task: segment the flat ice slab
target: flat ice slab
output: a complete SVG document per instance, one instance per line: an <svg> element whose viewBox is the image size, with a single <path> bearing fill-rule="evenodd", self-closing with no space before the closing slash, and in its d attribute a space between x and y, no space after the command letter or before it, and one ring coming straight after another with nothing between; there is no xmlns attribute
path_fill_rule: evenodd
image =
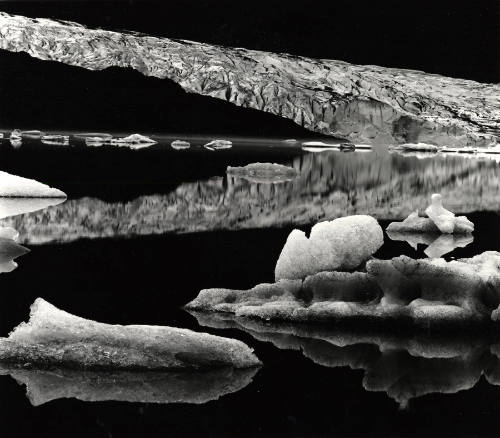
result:
<svg viewBox="0 0 500 438"><path fill-rule="evenodd" d="M49 186L32 179L25 178L0 171L0 197L13 197L36 198L66 198L66 194L60 190Z"/></svg>
<svg viewBox="0 0 500 438"><path fill-rule="evenodd" d="M0 364L18 364L29 363L35 366L49 367L55 366L79 369L138 370L203 369L228 367L245 368L260 365L260 362L249 347L240 341L196 332L190 330L163 326L130 325L126 326L100 323L72 315L59 309L39 297L31 307L30 319L28 323L22 323L6 338L0 338Z"/></svg>

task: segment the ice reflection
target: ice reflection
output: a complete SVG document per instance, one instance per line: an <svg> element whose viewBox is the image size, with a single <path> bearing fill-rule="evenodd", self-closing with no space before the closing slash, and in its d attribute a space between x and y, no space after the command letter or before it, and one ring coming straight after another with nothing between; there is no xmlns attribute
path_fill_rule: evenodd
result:
<svg viewBox="0 0 500 438"><path fill-rule="evenodd" d="M423 251L429 258L438 258L453 251L455 248L463 248L473 242L474 238L472 235L458 235L422 233L398 232L392 231L387 231L387 234L390 239L398 241L406 241L415 251L420 243L428 247Z"/></svg>
<svg viewBox="0 0 500 438"><path fill-rule="evenodd" d="M333 368L344 367L364 370L363 387L368 391L383 391L402 407L407 407L411 399L433 393L448 394L470 389L476 385L483 375L491 385L500 385L500 351L499 344L492 343L484 337L475 337L460 333L423 334L419 336L412 336L401 333L376 333L372 331L356 331L331 327L319 327L296 324L279 324L235 317L228 314L190 312L195 316L201 326L223 329L239 329L248 333L258 340L271 343L279 349L296 350L319 365Z"/></svg>
<svg viewBox="0 0 500 438"><path fill-rule="evenodd" d="M219 230L231 230L308 224L354 214L370 214L378 219L401 220L417 209L425 208L432 193L440 193L447 201L447 208L459 214L466 214L477 211L500 211L500 165L494 161L482 161L458 157L442 156L424 159L374 151L361 154L328 151L320 154L305 154L286 164L294 168L299 175L291 181L284 181L279 184L262 184L230 176L213 178L191 183L183 183L170 193L140 197L130 202L117 202L109 203L93 198L71 200L43 211L26 214L0 221L0 225L13 227L20 231L24 243L68 242L81 238L96 238ZM0 200L0 217L6 217L2 212L2 205ZM450 242L438 242L441 247ZM37 208L25 208L28 212Z"/></svg>
<svg viewBox="0 0 500 438"><path fill-rule="evenodd" d="M19 383L26 386L26 395L33 406L38 406L56 399L73 398L88 402L113 401L149 403L181 403L202 404L240 390L247 386L252 380L259 369L219 369L211 371L195 372L184 371L174 372L108 372L80 371L65 369L58 369L40 370L34 369L12 368L2 365L0 369L0 374L9 375Z"/></svg>
<svg viewBox="0 0 500 438"><path fill-rule="evenodd" d="M29 250L16 242L18 235L15 229L0 227L0 273L9 273L16 269L18 266L14 260L19 257L29 252Z"/></svg>

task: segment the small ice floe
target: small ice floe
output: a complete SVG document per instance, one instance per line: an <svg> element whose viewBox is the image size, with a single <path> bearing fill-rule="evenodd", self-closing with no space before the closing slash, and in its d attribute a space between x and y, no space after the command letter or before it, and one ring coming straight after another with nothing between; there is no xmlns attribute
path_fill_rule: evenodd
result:
<svg viewBox="0 0 500 438"><path fill-rule="evenodd" d="M211 150L217 150L228 149L232 147L232 142L228 140L227 140L215 139L217 140L213 140L208 143L204 145L205 148Z"/></svg>
<svg viewBox="0 0 500 438"><path fill-rule="evenodd" d="M164 326L130 325L105 324L75 316L57 308L41 298L37 298L31 307L29 323L22 323L11 332L8 338L0 338L0 363L16 364L21 365L29 363L32 367L43 366L70 367L74 369L104 370L155 371L178 369L208 369L228 367L241 368L255 367L261 364L251 349L241 341L183 329Z"/></svg>
<svg viewBox="0 0 500 438"><path fill-rule="evenodd" d="M104 145L106 140L101 137L86 137L85 140L86 145L88 146L95 147L99 147Z"/></svg>
<svg viewBox="0 0 500 438"><path fill-rule="evenodd" d="M171 147L176 150L190 149L190 143L186 141L180 140L176 140L171 143Z"/></svg>
<svg viewBox="0 0 500 438"><path fill-rule="evenodd" d="M112 135L107 133L90 132L88 133L77 133L72 135L76 138L85 140L87 138L99 138L103 140L110 140L114 137Z"/></svg>
<svg viewBox="0 0 500 438"><path fill-rule="evenodd" d="M44 135L41 137L41 141L43 144L52 145L58 145L65 146L69 145L69 136L67 135L60 135L57 134L53 135Z"/></svg>
<svg viewBox="0 0 500 438"><path fill-rule="evenodd" d="M342 143L339 145L339 149L342 150L346 150L353 151L357 148L356 147L354 144L350 143Z"/></svg>
<svg viewBox="0 0 500 438"><path fill-rule="evenodd" d="M404 152L405 151L410 151L431 152L438 152L441 148L435 145L424 143L405 143L407 144L402 144L396 148Z"/></svg>
<svg viewBox="0 0 500 438"><path fill-rule="evenodd" d="M6 273L11 272L17 268L18 266L14 260L19 257L31 251L17 243L17 239L19 235L16 230L8 227L0 227L0 273Z"/></svg>
<svg viewBox="0 0 500 438"><path fill-rule="evenodd" d="M295 143L299 142L295 139L286 139L282 141L285 143Z"/></svg>
<svg viewBox="0 0 500 438"><path fill-rule="evenodd" d="M4 138L4 133L0 132L0 140Z"/></svg>
<svg viewBox="0 0 500 438"><path fill-rule="evenodd" d="M474 224L464 216L456 217L454 213L445 209L442 205L442 198L440 194L433 194L431 197L431 205L425 211L426 217L421 217L417 211L413 212L405 219L401 222L391 222L387 228L387 231L400 232L429 233L464 234L471 234L474 230Z"/></svg>
<svg viewBox="0 0 500 438"><path fill-rule="evenodd" d="M128 147L132 149L140 149L150 147L158 142L146 136L139 134L133 134L126 137L114 139L106 140L105 144L108 144Z"/></svg>
<svg viewBox="0 0 500 438"><path fill-rule="evenodd" d="M307 141L309 142L304 142L303 141L302 146L311 147L324 147L340 149L340 143L327 143L319 141Z"/></svg>
<svg viewBox="0 0 500 438"><path fill-rule="evenodd" d="M302 150L313 153L319 153L327 151L339 151L339 148L337 147L304 147L303 145Z"/></svg>
<svg viewBox="0 0 500 438"><path fill-rule="evenodd" d="M176 403L203 404L229 394L237 392L250 384L258 371L257 367L241 369L229 368L203 370L147 371L90 371L75 370L61 367L41 368L30 368L0 363L0 375L9 375L18 383L26 385L26 395L32 406L39 406L54 400L72 398L87 402L117 401L122 402L163 404Z"/></svg>
<svg viewBox="0 0 500 438"><path fill-rule="evenodd" d="M22 138L22 131L18 129L13 129L15 130L11 131L10 136L9 138L12 140L21 140Z"/></svg>
<svg viewBox="0 0 500 438"><path fill-rule="evenodd" d="M383 245L383 230L373 217L365 215L354 215L329 221L321 222L313 226L308 239L303 231L295 229L290 233L278 259L275 269L275 279L299 279L321 271L344 270L351 270L356 268L364 262Z"/></svg>
<svg viewBox="0 0 500 438"><path fill-rule="evenodd" d="M299 174L294 168L275 163L252 163L242 167L234 167L228 166L226 171L228 175L242 178L254 183L279 183L292 180Z"/></svg>
<svg viewBox="0 0 500 438"><path fill-rule="evenodd" d="M21 134L23 138L38 139L45 135L45 133L39 130L29 130L25 131L22 131Z"/></svg>
<svg viewBox="0 0 500 438"><path fill-rule="evenodd" d="M58 189L49 187L49 186L34 180L25 178L0 171L0 197L15 197L28 198L32 197L39 198L66 198L66 194Z"/></svg>

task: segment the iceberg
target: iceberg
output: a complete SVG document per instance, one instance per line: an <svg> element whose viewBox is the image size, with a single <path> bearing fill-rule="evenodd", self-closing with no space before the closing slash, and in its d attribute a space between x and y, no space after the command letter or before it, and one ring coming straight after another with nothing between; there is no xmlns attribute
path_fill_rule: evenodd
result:
<svg viewBox="0 0 500 438"><path fill-rule="evenodd" d="M383 232L379 224L373 217L365 215L355 215L336 219L332 221L320 222L312 227L309 238L301 230L293 230L288 237L277 262L275 270L275 279L299 279L321 271L352 270L358 267L383 245Z"/></svg>
<svg viewBox="0 0 500 438"><path fill-rule="evenodd" d="M276 183L293 180L294 178L298 176L298 172L294 168L274 163L252 163L242 167L234 167L228 166L226 172L228 175L245 179L253 183Z"/></svg>
<svg viewBox="0 0 500 438"><path fill-rule="evenodd" d="M19 383L26 386L26 395L33 406L39 406L54 400L72 398L87 402L117 401L122 402L168 404L166 403L180 403L201 404L216 400L225 395L239 391L248 385L258 371L258 368L249 368L243 369L227 368L197 371L168 371L158 372L152 371L142 372L120 371L83 371L60 368L40 369L27 369L23 367L10 367L0 364L0 375L9 375Z"/></svg>
<svg viewBox="0 0 500 438"><path fill-rule="evenodd" d="M10 137L9 137L11 141L14 140L21 140L22 138L22 134L21 130L17 129L15 129L10 133Z"/></svg>
<svg viewBox="0 0 500 438"><path fill-rule="evenodd" d="M227 140L223 140L218 139L214 140L213 140L208 143L204 145L205 148L211 150L228 149L232 147L232 142Z"/></svg>
<svg viewBox="0 0 500 438"><path fill-rule="evenodd" d="M176 150L181 150L190 148L190 143L186 141L178 140L176 140L171 143L171 147Z"/></svg>
<svg viewBox="0 0 500 438"><path fill-rule="evenodd" d="M258 366L260 362L249 347L239 341L184 329L159 326L133 325L124 326L100 323L72 315L59 309L38 297L31 307L29 323L22 323L11 332L8 338L0 338L0 363L7 364L20 365L28 363L41 368L54 366L79 369L157 371L175 369L203 369L228 367L243 368Z"/></svg>
<svg viewBox="0 0 500 438"><path fill-rule="evenodd" d="M126 137L114 139L114 138L110 139L106 139L106 144L122 146L126 146L132 149L140 149L152 146L152 145L157 144L157 141L143 135L139 134L133 134Z"/></svg>
<svg viewBox="0 0 500 438"><path fill-rule="evenodd" d="M426 328L433 326L459 325L463 328L478 324L493 324L500 319L500 252L487 251L472 258L449 261L442 259L412 259L403 255L389 260L370 259L366 264L366 272L321 272L307 277L303 280L280 280L272 284L264 283L245 291L218 288L202 290L196 298L185 306L190 310L234 313L236 316L292 322L357 322L373 323L378 326L408 325L413 328Z"/></svg>
<svg viewBox="0 0 500 438"><path fill-rule="evenodd" d="M0 197L29 198L66 198L66 194L60 190L55 188L52 188L44 184L37 181L10 174L6 172L0 171Z"/></svg>

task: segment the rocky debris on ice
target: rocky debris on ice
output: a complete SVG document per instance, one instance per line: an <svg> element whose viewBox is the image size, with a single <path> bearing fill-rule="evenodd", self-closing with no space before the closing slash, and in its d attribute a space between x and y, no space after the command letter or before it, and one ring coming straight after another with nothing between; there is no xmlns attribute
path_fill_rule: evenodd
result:
<svg viewBox="0 0 500 438"><path fill-rule="evenodd" d="M401 222L393 222L388 225L387 232L420 233L470 234L474 231L474 224L464 216L456 217L454 213L442 207L442 196L439 194L433 194L431 197L431 205L425 209L426 217L420 217L418 211L413 212L405 219Z"/></svg>
<svg viewBox="0 0 500 438"><path fill-rule="evenodd" d="M133 134L126 137L114 139L114 138L106 140L106 144L122 146L126 146L132 149L140 149L152 146L158 142L146 136L139 134Z"/></svg>
<svg viewBox="0 0 500 438"><path fill-rule="evenodd" d="M216 139L216 140L209 141L211 142L205 144L204 147L209 150L213 150L228 149L232 147L232 142L228 140L226 140Z"/></svg>
<svg viewBox="0 0 500 438"><path fill-rule="evenodd" d="M245 291L226 289L203 289L194 300L187 304L186 309L202 311L213 311L233 313L237 316L258 318L266 320L281 320L293 322L366 320L378 323L393 323L409 324L415 327L424 327L449 324L488 323L500 319L500 310L497 310L500 303L500 252L488 251L474 257L447 262L443 259L412 259L403 255L389 260L370 259L366 264L366 272L321 272L310 276L303 280L280 280L273 284L262 284Z"/></svg>
<svg viewBox="0 0 500 438"><path fill-rule="evenodd" d="M242 167L234 167L228 166L226 172L229 175L245 179L251 182L258 183L276 183L293 180L299 173L294 168L275 163L252 163Z"/></svg>
<svg viewBox="0 0 500 438"><path fill-rule="evenodd" d="M457 248L464 248L475 240L471 234L437 234L437 230L430 233L418 232L408 232L392 231L388 229L387 232L388 237L392 240L401 241L406 241L410 246L416 250L418 249L418 244L422 244L428 247L423 251L428 257L435 258L439 258Z"/></svg>
<svg viewBox="0 0 500 438"><path fill-rule="evenodd" d="M190 143L186 141L180 140L176 140L171 143L171 147L176 150L181 150L190 148Z"/></svg>
<svg viewBox="0 0 500 438"><path fill-rule="evenodd" d="M29 323L22 323L11 332L8 338L0 338L0 364L31 364L36 367L45 367L56 366L80 369L139 370L202 369L224 367L246 368L260 365L259 361L250 348L239 341L184 329L161 326L129 325L125 326L100 323L72 315L59 309L38 297L31 307Z"/></svg>
<svg viewBox="0 0 500 438"><path fill-rule="evenodd" d="M498 384L500 373L500 359L495 347L497 340L480 335L458 331L437 333L399 331L391 327L386 330L373 330L373 327L358 327L355 331L350 326L307 324L291 324L275 321L266 321L238 317L233 314L191 312L201 326L221 329L242 330L261 342L271 343L278 349L300 351L307 358L320 365L333 368L348 367L353 370L364 370L363 387L368 391L383 391L403 407L407 406L411 399L429 394L454 393L471 388L478 383L483 375L490 384Z"/></svg>
<svg viewBox="0 0 500 438"><path fill-rule="evenodd" d="M355 142L374 144L383 141L387 144L398 144L416 142L465 146L471 145L486 146L498 142L497 130L500 126L499 85L445 77L418 71L368 65L362 66L339 61L219 46L194 42L97 29L89 29L75 23L62 23L56 20L31 18L0 13L0 48L14 52L25 52L38 59L56 61L95 71L112 67L133 68L145 75L177 82L185 91L228 101L235 105L267 112L288 119L309 130Z"/></svg>
<svg viewBox="0 0 500 438"><path fill-rule="evenodd" d="M18 267L17 263L13 261L19 257L31 251L17 243L19 233L12 228L6 227L0 227L0 273L6 273L11 272Z"/></svg>
<svg viewBox="0 0 500 438"><path fill-rule="evenodd" d="M365 215L355 215L318 223L312 227L309 238L300 230L293 230L288 237L277 262L275 270L275 279L300 279L312 274L323 271L352 270L358 267L383 245L383 232L379 224L373 217Z"/></svg>
<svg viewBox="0 0 500 438"><path fill-rule="evenodd" d="M23 367L10 367L0 364L0 375L9 375L19 383L26 386L26 395L33 406L39 406L54 400L72 398L87 402L115 401L141 403L181 403L200 404L215 400L227 394L234 393L242 389L248 385L258 371L257 367L244 369L224 368L196 371L166 371L160 372L150 371L142 372L120 371L84 371L61 368L39 369L27 369Z"/></svg>
<svg viewBox="0 0 500 438"><path fill-rule="evenodd" d="M41 197L50 198L66 198L66 194L60 190L53 188L34 180L21 177L10 174L9 173L0 171L0 197L15 197L28 198L32 197L37 198Z"/></svg>

